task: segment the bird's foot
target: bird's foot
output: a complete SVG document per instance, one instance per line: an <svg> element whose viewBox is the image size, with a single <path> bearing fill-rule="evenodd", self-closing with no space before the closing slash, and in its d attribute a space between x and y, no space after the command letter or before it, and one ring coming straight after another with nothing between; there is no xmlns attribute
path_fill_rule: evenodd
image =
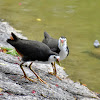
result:
<svg viewBox="0 0 100 100"><path fill-rule="evenodd" d="M42 80L39 76L37 76L37 80L38 78L40 82L46 84L48 84L46 82Z"/></svg>
<svg viewBox="0 0 100 100"><path fill-rule="evenodd" d="M59 80L63 80L58 76L56 74L56 76Z"/></svg>
<svg viewBox="0 0 100 100"><path fill-rule="evenodd" d="M54 73L52 72L48 72L49 74L54 75Z"/></svg>
<svg viewBox="0 0 100 100"><path fill-rule="evenodd" d="M37 81L30 78L25 75L21 77L21 79L24 78L32 82L36 82Z"/></svg>
<svg viewBox="0 0 100 100"><path fill-rule="evenodd" d="M50 72L48 73L55 76L60 80L63 80L58 76L56 76L58 75L52 72Z"/></svg>

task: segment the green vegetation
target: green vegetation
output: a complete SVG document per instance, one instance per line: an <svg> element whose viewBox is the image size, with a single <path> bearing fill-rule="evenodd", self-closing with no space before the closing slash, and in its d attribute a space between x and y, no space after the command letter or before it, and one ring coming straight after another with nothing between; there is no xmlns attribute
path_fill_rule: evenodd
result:
<svg viewBox="0 0 100 100"><path fill-rule="evenodd" d="M15 49L10 48L0 47L1 51L7 54L10 54L14 56L19 56L19 55L16 51Z"/></svg>

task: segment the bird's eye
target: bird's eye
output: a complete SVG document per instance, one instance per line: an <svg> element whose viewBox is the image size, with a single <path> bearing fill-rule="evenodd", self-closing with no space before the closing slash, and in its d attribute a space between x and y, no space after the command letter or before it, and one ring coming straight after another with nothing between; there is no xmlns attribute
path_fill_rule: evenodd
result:
<svg viewBox="0 0 100 100"><path fill-rule="evenodd" d="M55 55L54 58L56 59Z"/></svg>

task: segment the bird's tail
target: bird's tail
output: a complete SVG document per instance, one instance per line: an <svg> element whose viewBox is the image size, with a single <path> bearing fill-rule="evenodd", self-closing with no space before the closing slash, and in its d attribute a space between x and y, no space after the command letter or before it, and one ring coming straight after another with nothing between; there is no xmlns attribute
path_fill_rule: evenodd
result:
<svg viewBox="0 0 100 100"><path fill-rule="evenodd" d="M10 39L7 39L7 42L11 44L13 42L18 40L18 37L12 32L11 31L11 35Z"/></svg>
<svg viewBox="0 0 100 100"><path fill-rule="evenodd" d="M11 32L11 36L10 39L15 41L19 38L12 32Z"/></svg>
<svg viewBox="0 0 100 100"><path fill-rule="evenodd" d="M46 38L50 38L50 35L46 32L44 32L44 37Z"/></svg>

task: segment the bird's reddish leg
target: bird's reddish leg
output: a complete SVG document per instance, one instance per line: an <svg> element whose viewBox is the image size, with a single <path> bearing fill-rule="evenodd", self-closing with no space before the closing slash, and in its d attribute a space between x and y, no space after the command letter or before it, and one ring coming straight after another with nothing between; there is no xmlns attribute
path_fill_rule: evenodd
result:
<svg viewBox="0 0 100 100"><path fill-rule="evenodd" d="M27 76L22 66L23 66L24 63L21 63L20 66L21 70L23 71L24 75L22 78L25 77L23 78L30 80L28 81L36 82L28 77Z"/></svg>
<svg viewBox="0 0 100 100"><path fill-rule="evenodd" d="M30 70L36 75L37 79L39 79L40 82L47 84L46 82L42 80L32 68L32 66L31 68L32 62L29 66Z"/></svg>

